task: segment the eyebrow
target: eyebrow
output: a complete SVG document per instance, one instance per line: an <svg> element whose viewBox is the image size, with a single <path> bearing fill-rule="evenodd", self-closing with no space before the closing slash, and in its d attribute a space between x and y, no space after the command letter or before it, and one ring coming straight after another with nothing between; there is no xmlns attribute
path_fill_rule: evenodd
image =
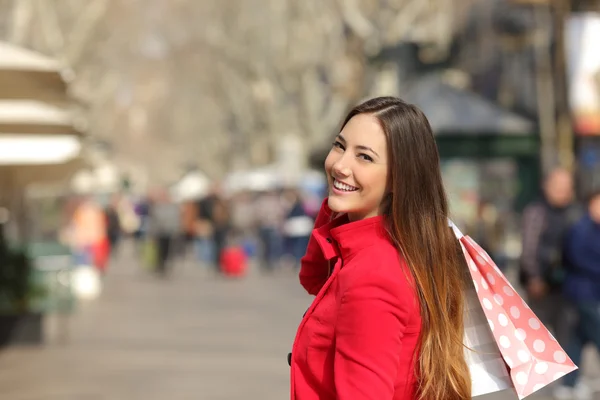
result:
<svg viewBox="0 0 600 400"><path fill-rule="evenodd" d="M371 152L378 157L380 157L378 153L376 152L371 148L367 146L362 145L358 145L354 147L358 148L356 149L369 151ZM339 133L337 137L343 141L343 142L347 143L346 139L340 134Z"/></svg>

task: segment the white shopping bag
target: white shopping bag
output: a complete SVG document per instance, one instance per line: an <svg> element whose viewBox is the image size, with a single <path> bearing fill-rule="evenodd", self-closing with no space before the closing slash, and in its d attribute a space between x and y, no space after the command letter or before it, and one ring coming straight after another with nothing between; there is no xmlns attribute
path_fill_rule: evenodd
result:
<svg viewBox="0 0 600 400"><path fill-rule="evenodd" d="M513 388L509 372L492 333L477 296L474 286L472 286L466 291L465 325L464 343L465 347L465 358L469 367L472 381L472 396L475 397Z"/></svg>

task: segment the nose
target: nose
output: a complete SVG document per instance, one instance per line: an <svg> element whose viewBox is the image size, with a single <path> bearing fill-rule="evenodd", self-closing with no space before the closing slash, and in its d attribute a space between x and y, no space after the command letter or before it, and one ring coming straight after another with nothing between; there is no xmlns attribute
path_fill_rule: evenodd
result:
<svg viewBox="0 0 600 400"><path fill-rule="evenodd" d="M334 163L332 167L332 171L334 176L341 177L345 178L351 175L351 170L345 158L345 157L342 156Z"/></svg>

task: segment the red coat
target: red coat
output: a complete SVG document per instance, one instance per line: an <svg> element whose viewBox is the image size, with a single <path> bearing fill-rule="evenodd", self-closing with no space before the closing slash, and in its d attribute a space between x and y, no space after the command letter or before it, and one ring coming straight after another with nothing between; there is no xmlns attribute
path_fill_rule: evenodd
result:
<svg viewBox="0 0 600 400"><path fill-rule="evenodd" d="M345 216L331 221L331 212L327 206L326 200L319 213L300 271L300 281L309 293L316 295L299 326L293 346L291 360L291 400L415 400L417 347L421 326L421 319L417 295L408 267L386 235L381 216L349 223ZM330 278L328 264L332 267Z"/></svg>

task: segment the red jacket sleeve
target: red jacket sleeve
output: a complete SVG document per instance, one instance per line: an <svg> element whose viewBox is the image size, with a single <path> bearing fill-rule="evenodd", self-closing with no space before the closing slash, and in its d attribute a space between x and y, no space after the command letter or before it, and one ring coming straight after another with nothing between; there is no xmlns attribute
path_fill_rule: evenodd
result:
<svg viewBox="0 0 600 400"><path fill-rule="evenodd" d="M301 267L299 275L300 282L309 294L316 295L327 280L329 269L328 261L326 260L316 239L311 234L305 255L301 260ZM323 202L315 222L314 228L316 229L330 222L331 221L332 213L327 204L328 200L327 197Z"/></svg>
<svg viewBox="0 0 600 400"><path fill-rule="evenodd" d="M394 383L398 373L398 367L402 346L402 340L411 317L416 310L410 289L407 285L399 284L399 278L392 278L377 268L353 281L344 293L341 301L336 328L336 344L334 364L335 387L338 400L392 400L394 395Z"/></svg>

